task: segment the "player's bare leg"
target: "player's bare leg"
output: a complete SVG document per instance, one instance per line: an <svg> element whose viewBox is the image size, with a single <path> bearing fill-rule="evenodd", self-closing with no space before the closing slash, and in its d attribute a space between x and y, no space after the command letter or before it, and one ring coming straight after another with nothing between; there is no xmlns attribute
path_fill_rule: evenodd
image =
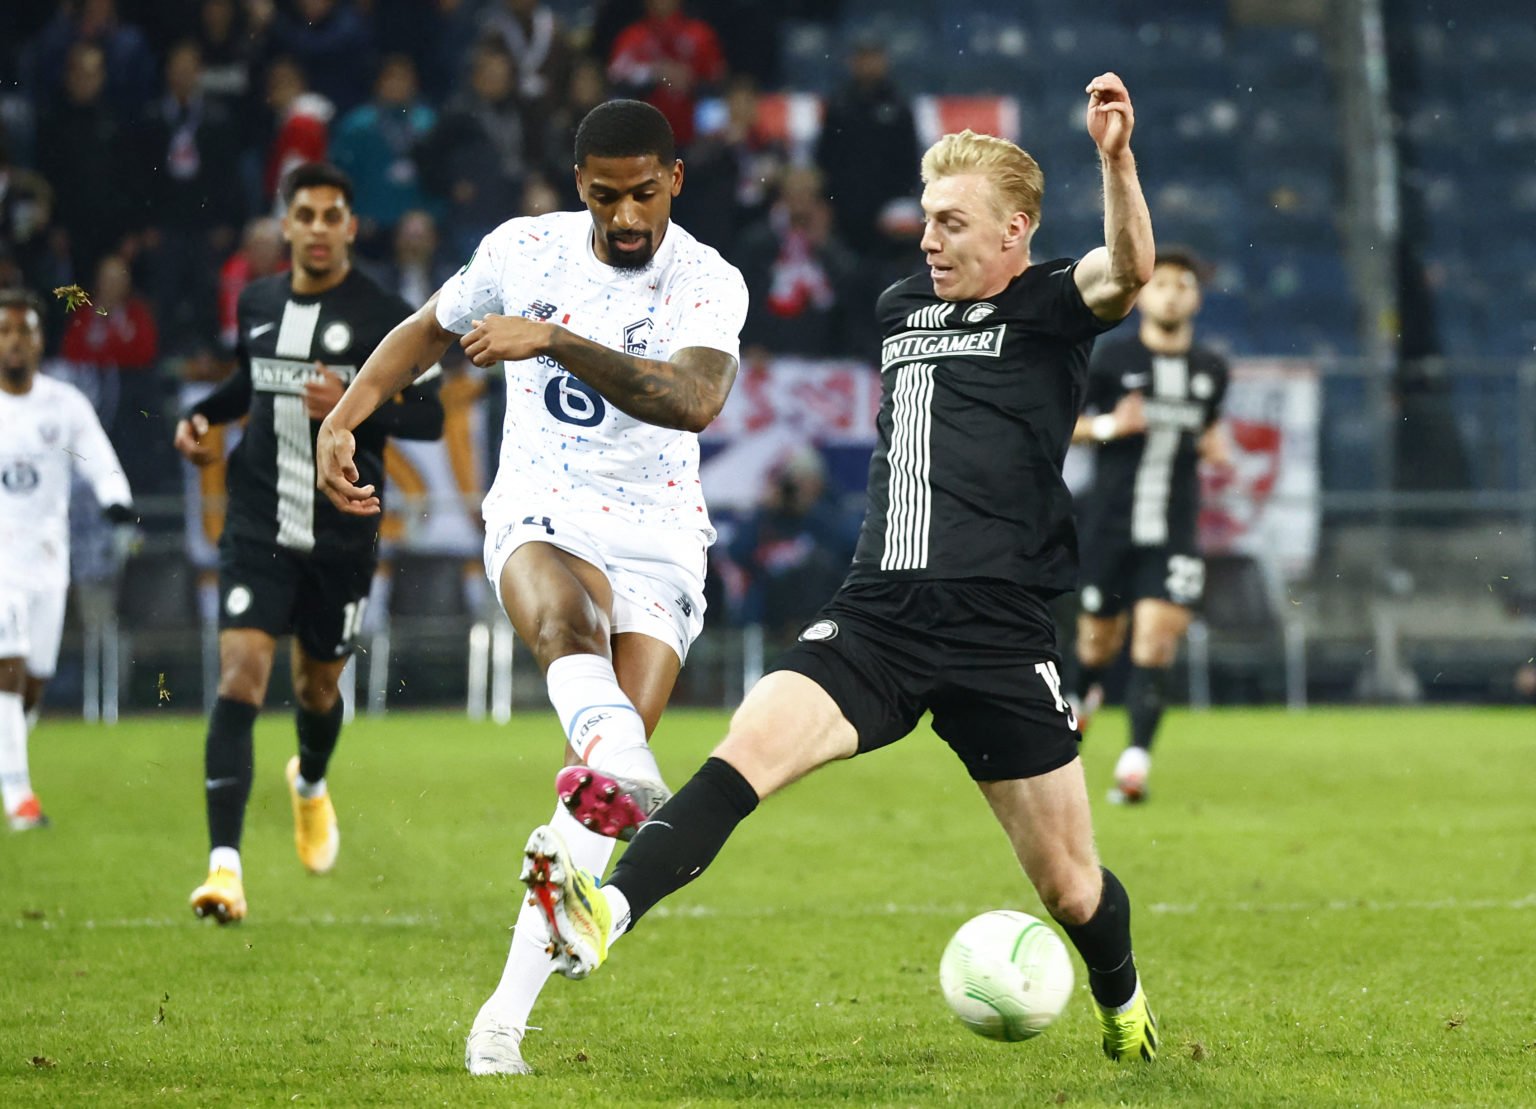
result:
<svg viewBox="0 0 1536 1109"><path fill-rule="evenodd" d="M977 783L1013 846L1021 865L1048 911L1060 924L1084 960L1101 1024L1104 1051L1114 1059L1137 1055L1150 1061L1157 1049L1156 1025L1142 992L1132 953L1129 896L1114 874L1100 865L1094 845L1090 811L1081 760L1074 760L1061 768L1032 778Z"/></svg>
<svg viewBox="0 0 1536 1109"><path fill-rule="evenodd" d="M1111 801L1136 803L1146 799L1151 762L1150 754L1165 706L1168 677L1190 620L1190 610L1165 600L1149 598L1137 602L1133 614L1131 641L1132 673L1125 697L1130 723L1130 741L1118 761L1115 772L1116 785L1110 796Z"/></svg>
<svg viewBox="0 0 1536 1109"><path fill-rule="evenodd" d="M1104 675L1114 663L1123 648L1130 623L1128 612L1105 617L1081 612L1077 625L1076 651L1079 664L1076 687L1070 698L1078 724L1080 736L1085 736L1091 719L1101 706L1104 698L1103 685Z"/></svg>
<svg viewBox="0 0 1536 1109"><path fill-rule="evenodd" d="M682 666L674 649L653 637L631 633L608 637L611 590L606 575L589 564L547 544L529 544L515 552L502 576L502 600L526 644L542 643L540 663L548 671L552 662L586 653L609 661L619 695L632 706L646 741L655 730ZM520 908L501 981L477 1015L466 1046L466 1066L473 1074L525 1074L532 1070L521 1054L521 1043L535 1001L556 966L549 955L550 931L537 904L526 900ZM589 831L558 801L550 823L567 845L574 864L599 876L606 870L616 840ZM567 768L585 766L568 736L564 757ZM606 693L597 700L613 704L618 699Z"/></svg>

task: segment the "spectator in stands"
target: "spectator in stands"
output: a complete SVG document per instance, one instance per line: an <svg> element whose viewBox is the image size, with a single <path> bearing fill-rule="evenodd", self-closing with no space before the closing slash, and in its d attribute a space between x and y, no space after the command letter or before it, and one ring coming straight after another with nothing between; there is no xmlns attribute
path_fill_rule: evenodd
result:
<svg viewBox="0 0 1536 1109"><path fill-rule="evenodd" d="M538 216L564 209L560 192L543 175L531 175L526 181L523 190L520 214L524 216Z"/></svg>
<svg viewBox="0 0 1536 1109"><path fill-rule="evenodd" d="M55 267L50 264L49 244L54 204L54 192L42 175L12 163L6 133L0 124L0 258L6 259L16 268L18 281L35 288L52 287Z"/></svg>
<svg viewBox="0 0 1536 1109"><path fill-rule="evenodd" d="M139 219L148 226L142 236L159 320L169 333L206 335L212 332L215 307L207 293L214 282L216 260L232 248L245 213L237 174L240 143L239 131L225 106L202 93L201 49L190 39L173 45L166 58L164 96L150 105L137 136L136 158L144 207Z"/></svg>
<svg viewBox="0 0 1536 1109"><path fill-rule="evenodd" d="M42 112L37 133L61 140L39 143L38 168L54 190L56 223L67 230L67 249L75 278L90 274L103 256L119 249L130 226L131 214L124 182L131 178L129 144L121 120L105 95L106 80L105 59L101 46L83 39L69 48L66 64L63 99Z"/></svg>
<svg viewBox="0 0 1536 1109"><path fill-rule="evenodd" d="M360 218L359 245L366 252L370 241L385 243L406 211L426 207L430 203L420 183L414 151L436 125L437 113L420 99L415 65L407 55L395 54L385 59L375 82L373 100L353 110L339 122L331 146L333 162L355 181L354 210Z"/></svg>
<svg viewBox="0 0 1536 1109"><path fill-rule="evenodd" d="M250 110L253 91L253 61L251 40L244 33L245 27L235 0L203 0L199 10L196 37L203 61L202 90L207 97L224 105L241 124L244 113Z"/></svg>
<svg viewBox="0 0 1536 1109"><path fill-rule="evenodd" d="M145 435L146 421L159 419L163 401L155 371L159 352L159 333L150 303L134 293L129 265L120 255L109 255L101 260L90 288L92 304L77 308L70 316L61 342L59 363L49 369L78 386L92 402L117 451L126 476L136 490L151 490L161 484L155 472L153 444L165 438L156 422L151 433ZM165 469L174 468L167 458Z"/></svg>
<svg viewBox="0 0 1536 1109"><path fill-rule="evenodd" d="M471 58L468 88L446 108L435 131L423 145L418 162L427 188L450 205L448 231L453 253L466 258L485 231L503 222L514 211L530 161L530 151L539 149L537 129L530 127L519 96L514 58L499 38L490 37L477 42Z"/></svg>
<svg viewBox="0 0 1536 1109"><path fill-rule="evenodd" d="M897 197L915 195L917 183L909 168L918 165L920 152L913 115L905 97L890 78L888 56L877 38L865 37L857 43L849 59L850 81L828 101L814 160L825 171L828 193L832 198L840 230L852 248L862 256L878 248L877 216L887 202Z"/></svg>
<svg viewBox="0 0 1536 1109"><path fill-rule="evenodd" d="M725 59L715 32L707 22L683 14L681 0L645 0L644 17L621 31L614 44L609 63L609 80L629 95L648 101L665 115L672 128L679 148L686 149L693 140L695 102L701 94L725 78Z"/></svg>
<svg viewBox="0 0 1536 1109"><path fill-rule="evenodd" d="M334 113L334 106L326 97L310 91L303 67L291 57L278 57L269 64L266 76L267 103L272 115L272 137L268 147L263 183L263 202L274 205L274 214L280 214L281 203L277 195L278 184L289 170L300 164L326 160L329 144L329 125Z"/></svg>
<svg viewBox="0 0 1536 1109"><path fill-rule="evenodd" d="M826 465L816 446L807 444L791 452L770 474L768 488L759 507L740 524L728 547L731 560L747 575L747 593L742 611L746 622L763 624L771 639L786 639L811 618L844 579L853 555L860 521L841 508L826 482Z"/></svg>
<svg viewBox="0 0 1536 1109"><path fill-rule="evenodd" d="M398 222L394 233L392 261L380 277L385 287L397 293L408 304L424 304L454 272L458 264L446 258L441 253L436 221L428 211L413 210L405 213Z"/></svg>
<svg viewBox="0 0 1536 1109"><path fill-rule="evenodd" d="M532 111L547 112L569 84L572 59L565 28L547 3L536 0L492 0L480 15L480 31L500 38L514 58L519 78L520 96Z"/></svg>
<svg viewBox="0 0 1536 1109"><path fill-rule="evenodd" d="M100 50L111 101L121 112L132 113L153 95L155 80L155 62L142 29L121 19L117 13L115 0L63 0L54 17L29 48L23 51L23 64L32 96L40 101L52 100L68 80L69 60L73 47L87 42Z"/></svg>
<svg viewBox="0 0 1536 1109"><path fill-rule="evenodd" d="M857 305L858 261L834 233L832 209L823 194L823 179L814 166L788 170L781 182L776 201L764 220L743 234L733 255L751 294L747 318L741 334L743 345L761 345L776 353L816 357L834 357L854 352L848 323L851 311L869 312L868 304Z"/></svg>
<svg viewBox="0 0 1536 1109"><path fill-rule="evenodd" d="M233 352L239 338L237 328L237 308L239 296L247 284L259 278L285 271L288 267L288 251L283 239L280 221L276 217L264 216L252 220L245 226L241 247L226 260L220 271L218 289L219 333L224 350Z"/></svg>
<svg viewBox="0 0 1536 1109"><path fill-rule="evenodd" d="M338 111L349 111L365 98L374 62L374 50L370 26L348 0L295 0L293 17L279 10L271 23L270 49L294 57L309 77L310 87L333 104Z"/></svg>
<svg viewBox="0 0 1536 1109"><path fill-rule="evenodd" d="M730 257L732 245L743 230L765 217L773 192L789 156L782 145L764 134L758 122L759 100L754 82L750 77L738 76L730 79L718 128L700 132L687 160L687 187L674 203L674 217L701 241L712 243Z"/></svg>
<svg viewBox="0 0 1536 1109"><path fill-rule="evenodd" d="M605 66L591 58L581 58L573 65L564 100L549 114L542 153L544 171L563 197L560 207L574 209L582 206L575 184L572 153L579 124L591 110L609 98Z"/></svg>
<svg viewBox="0 0 1536 1109"><path fill-rule="evenodd" d="M881 292L897 281L921 270L926 264L920 243L925 229L925 219L920 202L915 197L901 197L890 201L881 210L876 221L878 240L872 252L859 260L862 292L857 295L863 303L873 305ZM876 350L881 337L879 321L874 312L853 312L849 325L856 351Z"/></svg>

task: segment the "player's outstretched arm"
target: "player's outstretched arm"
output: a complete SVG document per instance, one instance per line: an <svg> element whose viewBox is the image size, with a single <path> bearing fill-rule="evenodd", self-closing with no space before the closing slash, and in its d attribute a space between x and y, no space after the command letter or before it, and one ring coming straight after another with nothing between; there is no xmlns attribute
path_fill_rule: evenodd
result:
<svg viewBox="0 0 1536 1109"><path fill-rule="evenodd" d="M343 513L364 516L377 515L382 508L374 485L358 486L359 474L354 461L355 447L352 431L384 403L401 391L437 362L456 336L439 325L436 314L437 294L398 325L374 349L338 403L322 423L316 442L317 486Z"/></svg>
<svg viewBox="0 0 1536 1109"><path fill-rule="evenodd" d="M558 325L524 318L487 314L460 341L467 354L478 367L542 356L556 360L571 374L599 391L606 399L631 417L654 425L693 432L702 431L718 415L729 394L738 370L738 359L723 351L701 346L683 348L664 361L624 354L582 337Z"/></svg>
<svg viewBox="0 0 1536 1109"><path fill-rule="evenodd" d="M1084 301L1099 319L1116 322L1128 315L1141 288L1150 280L1156 253L1150 215L1141 189L1129 141L1134 127L1134 111L1124 83L1113 73L1104 73L1088 84L1087 126L1102 159L1105 204L1105 246L1088 252L1074 268L1074 278Z"/></svg>

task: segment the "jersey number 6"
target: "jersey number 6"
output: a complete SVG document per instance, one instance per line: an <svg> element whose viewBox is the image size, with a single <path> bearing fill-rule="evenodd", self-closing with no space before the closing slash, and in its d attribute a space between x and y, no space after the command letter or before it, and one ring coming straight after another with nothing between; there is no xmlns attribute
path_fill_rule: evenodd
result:
<svg viewBox="0 0 1536 1109"><path fill-rule="evenodd" d="M600 394L588 385L569 375L554 377L547 385L544 396L546 405L551 414L560 421L582 427L592 427L602 422L606 415L606 405Z"/></svg>

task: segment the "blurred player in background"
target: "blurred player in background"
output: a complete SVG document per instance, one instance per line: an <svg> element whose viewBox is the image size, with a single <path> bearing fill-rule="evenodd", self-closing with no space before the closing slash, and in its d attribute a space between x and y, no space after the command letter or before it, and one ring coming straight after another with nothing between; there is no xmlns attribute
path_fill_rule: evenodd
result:
<svg viewBox="0 0 1536 1109"><path fill-rule="evenodd" d="M40 302L28 291L0 289L0 792L11 829L27 830L48 824L30 782L27 747L29 726L55 668L64 620L70 568L68 519L72 470L88 481L105 516L122 530L134 528L130 489L115 452L88 399L72 385L39 374L44 345Z"/></svg>
<svg viewBox="0 0 1536 1109"><path fill-rule="evenodd" d="M955 751L996 817L1039 897L1083 957L1108 1058L1153 1060L1158 1032L1133 959L1129 893L1097 857L1074 716L1063 698L1050 600L1076 585L1077 563L1072 507L1062 468L1083 395L1093 339L1127 316L1154 267L1154 236L1129 145L1134 122L1130 97L1118 76L1106 72L1089 83L1086 122L1102 163L1105 244L1082 256L1032 263L1029 245L1040 220L1043 179L1036 161L1012 142L966 131L939 139L922 158L925 270L894 284L879 296L883 393L864 524L848 579L798 641L750 691L710 759L640 831L606 883L598 886L552 827L536 829L528 842L523 879L550 923L561 973L580 979L604 962L609 947L653 906L700 875L759 802L819 767L900 741L931 710L934 729ZM953 898L951 860L963 852L938 819L926 892L935 899ZM834 839L806 855L803 869L817 875L839 847ZM847 924L849 945L857 948L859 920ZM837 893L829 890L823 903L836 912Z"/></svg>
<svg viewBox="0 0 1536 1109"><path fill-rule="evenodd" d="M1197 542L1200 461L1227 464L1227 440L1218 419L1229 376L1227 364L1217 353L1194 343L1193 321L1200 308L1201 263L1188 251L1160 251L1152 278L1139 299L1140 325L1136 336L1099 346L1090 366L1086 413L1077 422L1072 441L1098 444L1095 482L1082 511L1082 571L1077 639L1079 676L1074 698L1083 731L1103 699L1103 678L1123 649L1129 630L1132 670L1126 696L1131 741L1117 762L1112 802L1138 802L1145 799L1152 747L1164 708L1169 672L1204 588L1205 566Z"/></svg>
<svg viewBox="0 0 1536 1109"><path fill-rule="evenodd" d="M671 128L658 110L635 100L603 103L584 118L575 142L576 181L587 210L511 219L488 234L462 270L381 345L321 432L319 463L321 486L346 512L377 513L374 479L353 466L351 429L457 338L477 367L506 362L507 405L498 473L484 504L486 571L511 622L540 665L567 742L566 765L556 782L576 814L557 804L553 818L585 868L601 874L615 845L670 796L648 743L703 619L705 552L715 538L700 489L697 433L717 416L735 380L747 293L739 272L669 218L684 179ZM502 980L475 1020L466 1047L466 1067L474 1074L527 1074L520 1047L532 1006L554 967L546 950L551 941L538 908L522 906ZM590 788L590 773L580 764L603 769L617 786L606 796Z"/></svg>
<svg viewBox="0 0 1536 1109"><path fill-rule="evenodd" d="M190 897L195 913L229 924L247 913L239 845L253 776L253 726L267 692L278 636L293 633L292 670L299 754L286 765L299 859L311 872L324 873L335 863L340 835L324 775L339 736L343 711L337 684L362 623L377 554L377 521L345 516L315 494L315 434L363 361L408 308L351 264L350 252L356 233L351 182L334 167L313 163L297 167L283 180L284 234L291 255L292 271L254 281L239 296L237 370L223 385L192 407L176 428L175 446L199 467L217 460L217 441L209 429L249 416L241 442L229 458L226 519L219 546L219 689L207 731L205 789L211 848L208 877ZM419 380L383 406L357 433L357 464L374 484L383 482L383 449L389 436L432 439L441 433L443 416L434 381Z"/></svg>

